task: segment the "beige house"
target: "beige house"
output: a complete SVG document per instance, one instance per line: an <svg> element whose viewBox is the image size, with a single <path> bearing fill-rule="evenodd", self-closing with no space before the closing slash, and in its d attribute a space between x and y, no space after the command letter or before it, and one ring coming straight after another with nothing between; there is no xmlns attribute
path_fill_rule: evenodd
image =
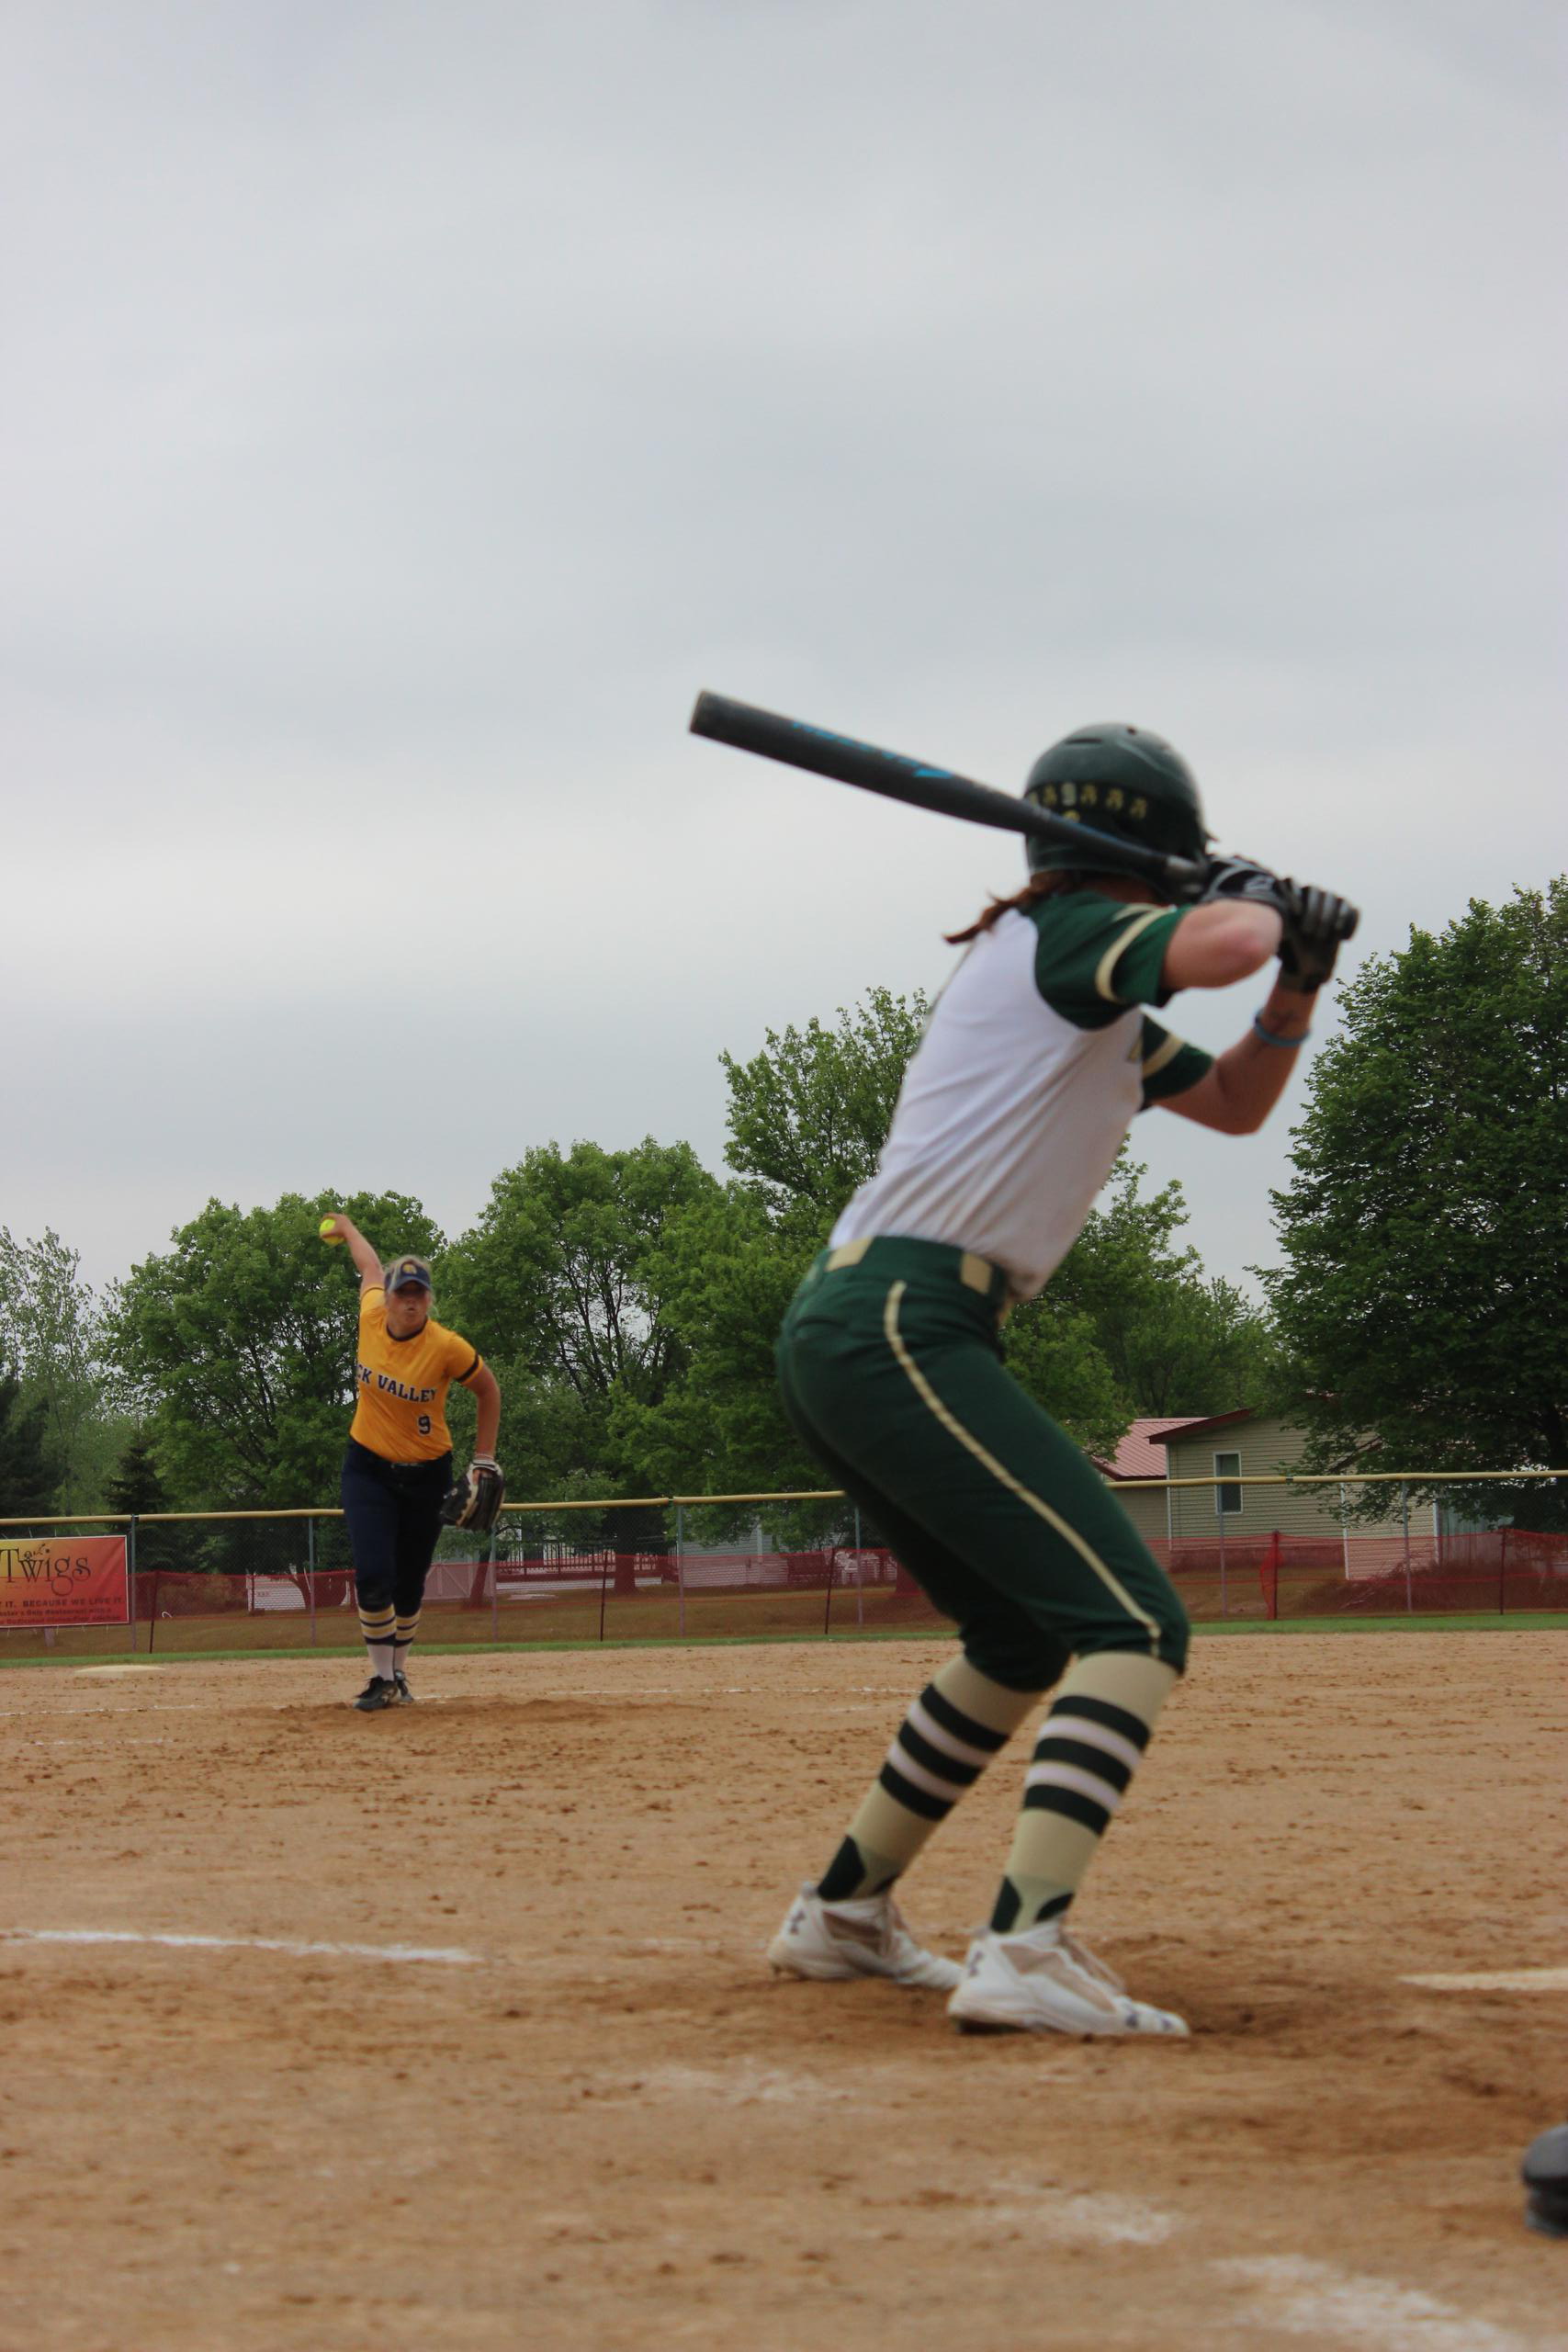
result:
<svg viewBox="0 0 1568 2352"><path fill-rule="evenodd" d="M1167 1459L1169 1438L1185 1428L1204 1426L1202 1420L1189 1418L1137 1419L1121 1439L1111 1458L1089 1457L1105 1480L1116 1489L1119 1499L1145 1542L1175 1541L1174 1497L1162 1487L1126 1483L1132 1481L1166 1480L1172 1475Z"/></svg>

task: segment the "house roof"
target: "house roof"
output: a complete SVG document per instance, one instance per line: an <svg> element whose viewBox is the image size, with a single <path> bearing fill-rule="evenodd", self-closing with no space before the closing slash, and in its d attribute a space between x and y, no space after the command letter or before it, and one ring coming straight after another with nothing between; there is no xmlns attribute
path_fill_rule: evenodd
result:
<svg viewBox="0 0 1568 2352"><path fill-rule="evenodd" d="M1171 1432L1206 1427L1210 1423L1202 1418L1179 1417L1175 1418L1143 1418L1135 1419L1121 1439L1111 1458L1093 1457L1097 1467L1113 1478L1166 1478L1168 1467L1163 1439Z"/></svg>
<svg viewBox="0 0 1568 2352"><path fill-rule="evenodd" d="M1200 1435L1209 1430L1231 1425L1255 1417L1255 1408L1244 1407L1221 1415L1193 1419L1179 1425L1181 1429L1184 1437Z"/></svg>

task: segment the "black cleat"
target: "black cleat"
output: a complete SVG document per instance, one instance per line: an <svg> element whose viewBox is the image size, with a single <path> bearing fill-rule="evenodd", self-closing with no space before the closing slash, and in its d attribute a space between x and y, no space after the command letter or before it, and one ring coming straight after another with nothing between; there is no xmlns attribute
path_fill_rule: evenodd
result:
<svg viewBox="0 0 1568 2352"><path fill-rule="evenodd" d="M397 1670L393 1678L395 1688L397 1703L404 1705L415 1702L415 1698L411 1689L406 1675L400 1670Z"/></svg>
<svg viewBox="0 0 1568 2352"><path fill-rule="evenodd" d="M356 1710L363 1712L372 1712L399 1704L397 1683L394 1679L371 1676L362 1691L353 1703Z"/></svg>

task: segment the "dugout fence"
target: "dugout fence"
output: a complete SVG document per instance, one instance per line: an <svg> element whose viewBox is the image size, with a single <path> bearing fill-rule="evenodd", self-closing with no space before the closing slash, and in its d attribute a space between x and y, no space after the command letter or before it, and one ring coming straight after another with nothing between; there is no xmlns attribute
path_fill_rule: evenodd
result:
<svg viewBox="0 0 1568 2352"><path fill-rule="evenodd" d="M420 1641L436 1646L835 1637L945 1630L946 1624L872 1526L840 1493L813 1492L510 1502L482 1549L445 1530L427 1588ZM1146 1539L1197 1623L1467 1614L1537 1617L1568 1608L1568 1472L1463 1473L1466 1521L1442 1507L1443 1474L1369 1475L1317 1482L1285 1476L1135 1482L1158 1498L1176 1486L1255 1489L1245 1537L1217 1520L1213 1537ZM0 1626L0 1658L358 1649L351 1563L341 1511L303 1508L287 1511L0 1520L0 1582L23 1572L31 1544L123 1532L129 1563L127 1617L118 1625ZM1288 1500L1314 1483L1334 1487L1341 1523L1311 1533L1291 1529ZM1496 1496L1496 1524L1473 1524L1488 1489Z"/></svg>

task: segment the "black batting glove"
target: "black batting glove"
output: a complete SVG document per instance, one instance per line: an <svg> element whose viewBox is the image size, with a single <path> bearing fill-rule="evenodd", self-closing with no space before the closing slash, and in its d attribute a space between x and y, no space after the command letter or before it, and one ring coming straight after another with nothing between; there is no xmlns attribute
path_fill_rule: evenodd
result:
<svg viewBox="0 0 1568 2352"><path fill-rule="evenodd" d="M1317 991L1332 974L1341 944L1352 936L1359 922L1359 910L1346 899L1313 886L1301 886L1287 878L1284 882L1283 928L1279 956L1282 980L1288 988L1309 994Z"/></svg>
<svg viewBox="0 0 1568 2352"><path fill-rule="evenodd" d="M1287 887L1279 876L1258 862L1240 855L1215 855L1208 859L1206 875L1196 902L1205 904L1223 899L1239 899L1271 907L1283 917L1287 911Z"/></svg>

